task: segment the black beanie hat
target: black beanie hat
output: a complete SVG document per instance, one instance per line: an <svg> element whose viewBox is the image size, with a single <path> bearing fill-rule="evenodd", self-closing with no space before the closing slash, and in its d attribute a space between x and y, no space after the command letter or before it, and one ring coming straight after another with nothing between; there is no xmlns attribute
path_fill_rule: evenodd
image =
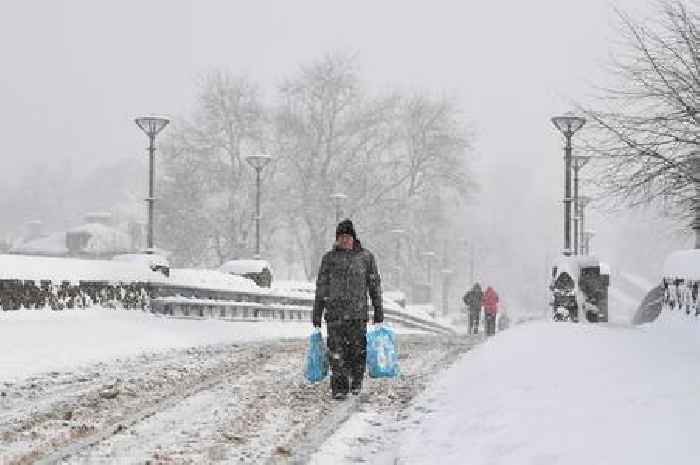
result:
<svg viewBox="0 0 700 465"><path fill-rule="evenodd" d="M345 219L339 223L336 229L336 237L341 234L349 234L355 239L357 239L353 224L350 219Z"/></svg>

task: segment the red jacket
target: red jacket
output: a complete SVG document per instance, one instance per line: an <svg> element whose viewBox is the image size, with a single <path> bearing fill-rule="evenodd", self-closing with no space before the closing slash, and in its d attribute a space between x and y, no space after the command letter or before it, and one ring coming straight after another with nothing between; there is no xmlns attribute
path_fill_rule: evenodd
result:
<svg viewBox="0 0 700 465"><path fill-rule="evenodd" d="M484 294L483 300L482 301L484 308L485 313L492 315L496 314L498 310L498 306L499 298L497 293L489 286Z"/></svg>

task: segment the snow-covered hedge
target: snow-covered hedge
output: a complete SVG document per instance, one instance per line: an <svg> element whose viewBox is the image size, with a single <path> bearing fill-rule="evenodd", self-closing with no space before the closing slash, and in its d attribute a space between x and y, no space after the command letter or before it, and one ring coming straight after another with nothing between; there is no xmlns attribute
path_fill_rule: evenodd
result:
<svg viewBox="0 0 700 465"><path fill-rule="evenodd" d="M664 263L662 284L664 289L664 294L662 306L662 311L677 311L693 317L700 315L700 309L698 305L698 289L700 285L700 249L677 251L668 256Z"/></svg>

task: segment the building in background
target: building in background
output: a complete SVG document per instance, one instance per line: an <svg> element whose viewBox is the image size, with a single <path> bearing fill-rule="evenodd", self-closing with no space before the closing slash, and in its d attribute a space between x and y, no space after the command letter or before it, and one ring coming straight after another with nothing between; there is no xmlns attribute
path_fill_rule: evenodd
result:
<svg viewBox="0 0 700 465"><path fill-rule="evenodd" d="M89 213L84 217L85 223L70 230L44 234L41 229L41 222L35 221L28 223L27 231L24 238L10 248L9 253L55 257L69 257L103 259L109 259L117 255L135 251L133 237L113 225L111 213Z"/></svg>

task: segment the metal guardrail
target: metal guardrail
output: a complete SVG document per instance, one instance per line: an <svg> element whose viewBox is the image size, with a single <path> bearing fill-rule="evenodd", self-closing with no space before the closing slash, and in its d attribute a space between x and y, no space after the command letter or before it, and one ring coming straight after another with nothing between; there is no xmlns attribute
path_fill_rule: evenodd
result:
<svg viewBox="0 0 700 465"><path fill-rule="evenodd" d="M230 321L303 321L310 322L312 310L310 306L289 305L279 304L230 301L202 300L169 297L151 299L151 312L176 318L207 319L215 318ZM422 330L439 334L456 335L455 330L435 322L392 309L385 309L385 316L386 321L409 328Z"/></svg>

